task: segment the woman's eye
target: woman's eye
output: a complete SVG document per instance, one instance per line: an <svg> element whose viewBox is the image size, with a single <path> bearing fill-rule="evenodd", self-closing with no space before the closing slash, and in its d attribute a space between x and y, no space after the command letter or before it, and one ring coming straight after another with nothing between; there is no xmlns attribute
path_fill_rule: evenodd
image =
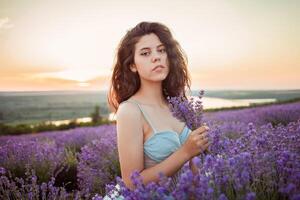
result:
<svg viewBox="0 0 300 200"><path fill-rule="evenodd" d="M158 51L162 52L165 52L165 49L161 49Z"/></svg>
<svg viewBox="0 0 300 200"><path fill-rule="evenodd" d="M140 54L144 56L151 54L148 52L145 52L143 53Z"/></svg>

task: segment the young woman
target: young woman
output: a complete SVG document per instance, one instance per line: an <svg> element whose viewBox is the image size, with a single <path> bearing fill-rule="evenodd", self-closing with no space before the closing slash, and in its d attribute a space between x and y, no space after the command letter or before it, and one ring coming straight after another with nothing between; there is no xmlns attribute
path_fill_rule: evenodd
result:
<svg viewBox="0 0 300 200"><path fill-rule="evenodd" d="M168 176L172 177L174 186L181 168L188 160L192 169L196 170L192 162L192 158L202 153L209 145L207 134L208 127L204 126L192 131L183 123L174 117L168 107L167 96L177 96L183 93L186 98L186 86L190 91L190 80L188 71L186 58L179 44L173 37L169 29L164 25L160 23L141 22L131 29L127 33L120 42L117 52L116 62L113 69L111 84L108 96L108 101L113 111L116 112L117 130L117 140L122 179L128 188L134 188L130 178L131 173L135 170L139 172L145 184L159 179L158 174L161 172Z"/></svg>

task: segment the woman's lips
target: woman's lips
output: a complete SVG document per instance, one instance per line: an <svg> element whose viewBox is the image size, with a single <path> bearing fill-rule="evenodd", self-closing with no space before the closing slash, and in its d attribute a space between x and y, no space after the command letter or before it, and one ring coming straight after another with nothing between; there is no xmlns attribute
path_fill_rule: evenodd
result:
<svg viewBox="0 0 300 200"><path fill-rule="evenodd" d="M165 67L163 65L159 65L155 67L154 67L152 71L160 70L161 69Z"/></svg>

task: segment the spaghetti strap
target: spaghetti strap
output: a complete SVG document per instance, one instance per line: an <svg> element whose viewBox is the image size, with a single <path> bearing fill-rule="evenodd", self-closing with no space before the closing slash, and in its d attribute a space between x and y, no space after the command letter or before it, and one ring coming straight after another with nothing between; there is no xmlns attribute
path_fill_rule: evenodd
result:
<svg viewBox="0 0 300 200"><path fill-rule="evenodd" d="M137 105L138 105L139 108L144 116L146 120L149 124L152 129L153 129L154 133L156 133L157 132L152 123L146 112L145 112L137 101L130 99L132 100L127 100L125 101L133 103Z"/></svg>

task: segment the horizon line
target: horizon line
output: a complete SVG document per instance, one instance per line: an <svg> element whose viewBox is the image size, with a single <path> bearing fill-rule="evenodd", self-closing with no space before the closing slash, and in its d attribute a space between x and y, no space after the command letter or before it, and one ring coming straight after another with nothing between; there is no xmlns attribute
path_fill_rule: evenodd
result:
<svg viewBox="0 0 300 200"><path fill-rule="evenodd" d="M1 93L5 93L6 92L8 93L17 92L15 93L20 92L26 93L35 92L104 92L109 90L102 90L98 89L100 90L24 90L15 90L8 91L4 90L0 90ZM299 91L300 89L296 89L290 88L292 89L203 89L201 90L208 91ZM198 91L202 89L200 89L191 89L191 91Z"/></svg>

